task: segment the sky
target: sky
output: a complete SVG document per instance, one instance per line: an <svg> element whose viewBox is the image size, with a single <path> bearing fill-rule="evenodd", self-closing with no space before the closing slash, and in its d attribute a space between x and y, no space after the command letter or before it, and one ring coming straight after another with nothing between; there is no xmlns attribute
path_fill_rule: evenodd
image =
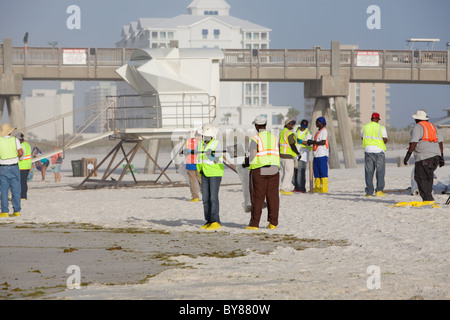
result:
<svg viewBox="0 0 450 320"><path fill-rule="evenodd" d="M332 41L338 41L342 44L356 44L362 49L372 49L405 50L407 46L406 40L410 38L439 38L440 42L436 44L434 49L441 51L446 50L446 43L450 41L450 0L240 0L226 0L231 7L230 15L270 28L270 49L310 49L317 45L329 50ZM142 18L168 18L187 13L187 7L193 0L0 0L0 41L5 38L11 38L14 46L22 46L25 33L29 33L28 46L49 46L50 42L58 41L58 47L115 47L115 42L119 40L122 26ZM425 108L433 119L445 116L444 109L450 108L450 85L425 85L391 84L391 125L401 129L413 122L411 116L417 109ZM271 105L294 106L303 112L303 83L271 83L270 99ZM77 5L80 9L80 29L69 29L66 24L72 13L67 11L71 5ZM371 5L377 5L380 10L379 29L368 29L367 22L374 12L366 12ZM32 88L41 88L50 84L37 82L24 84L24 96ZM76 87L87 87L92 84L76 83ZM425 45L419 45L414 48L426 49Z"/></svg>

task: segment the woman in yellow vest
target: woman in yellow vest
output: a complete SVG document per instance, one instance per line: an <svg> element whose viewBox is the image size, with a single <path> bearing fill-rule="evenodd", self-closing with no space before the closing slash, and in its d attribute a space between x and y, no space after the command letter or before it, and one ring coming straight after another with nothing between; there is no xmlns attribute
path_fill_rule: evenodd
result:
<svg viewBox="0 0 450 320"><path fill-rule="evenodd" d="M201 183L204 213L206 224L201 227L202 229L209 230L215 230L221 228L220 216L219 213L219 190L224 171L222 151L222 145L216 138L219 129L211 125L207 124L199 131L203 138L198 144L198 148L197 169L201 177Z"/></svg>
<svg viewBox="0 0 450 320"><path fill-rule="evenodd" d="M27 200L27 192L28 188L27 183L29 173L32 166L31 155L31 148L29 144L24 140L24 133L20 133L15 136L20 141L22 148L23 152L23 156L19 159L19 163L21 187L21 200Z"/></svg>
<svg viewBox="0 0 450 320"><path fill-rule="evenodd" d="M371 122L364 125L361 131L361 137L363 141L364 156L365 162L365 179L366 187L365 189L366 197L371 197L374 191L373 177L376 170L376 175L377 185L375 191L377 197L382 197L386 195L383 192L385 184L385 159L386 145L388 137L385 127L379 124L380 116L378 113L373 113L371 117Z"/></svg>

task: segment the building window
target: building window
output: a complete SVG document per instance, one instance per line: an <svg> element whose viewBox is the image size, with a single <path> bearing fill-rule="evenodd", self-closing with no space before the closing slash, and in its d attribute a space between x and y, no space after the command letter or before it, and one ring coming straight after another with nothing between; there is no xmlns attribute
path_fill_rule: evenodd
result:
<svg viewBox="0 0 450 320"><path fill-rule="evenodd" d="M152 39L158 39L158 32L152 32Z"/></svg>
<svg viewBox="0 0 450 320"><path fill-rule="evenodd" d="M174 39L174 32L168 32L168 39Z"/></svg>
<svg viewBox="0 0 450 320"><path fill-rule="evenodd" d="M160 39L166 39L166 32L160 32Z"/></svg>
<svg viewBox="0 0 450 320"><path fill-rule="evenodd" d="M219 39L220 34L220 30L219 29L215 29L214 32L214 37L215 39Z"/></svg>
<svg viewBox="0 0 450 320"><path fill-rule="evenodd" d="M250 106L251 104L251 98L250 97L246 97L245 100L245 105Z"/></svg>
<svg viewBox="0 0 450 320"><path fill-rule="evenodd" d="M259 40L259 33L253 33L253 39L255 40Z"/></svg>
<svg viewBox="0 0 450 320"><path fill-rule="evenodd" d="M267 95L267 84L263 83L261 85L261 94L265 96Z"/></svg>
<svg viewBox="0 0 450 320"><path fill-rule="evenodd" d="M218 11L204 11L204 15L218 15Z"/></svg>
<svg viewBox="0 0 450 320"><path fill-rule="evenodd" d="M207 39L208 35L208 30L206 29L202 29L202 31L203 39Z"/></svg>
<svg viewBox="0 0 450 320"><path fill-rule="evenodd" d="M262 33L261 34L261 40L267 40L268 38L267 34L268 33L264 32Z"/></svg>
<svg viewBox="0 0 450 320"><path fill-rule="evenodd" d="M246 34L246 40L251 40L252 36L252 34L248 32Z"/></svg>

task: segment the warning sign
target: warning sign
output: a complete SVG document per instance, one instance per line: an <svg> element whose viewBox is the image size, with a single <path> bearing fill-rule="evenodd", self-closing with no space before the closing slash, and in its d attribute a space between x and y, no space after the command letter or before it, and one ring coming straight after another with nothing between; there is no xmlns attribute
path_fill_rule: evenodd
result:
<svg viewBox="0 0 450 320"><path fill-rule="evenodd" d="M357 66L362 66L377 67L380 65L379 52L377 51L358 51L357 54Z"/></svg>
<svg viewBox="0 0 450 320"><path fill-rule="evenodd" d="M63 64L80 65L85 65L87 61L87 49L63 49Z"/></svg>

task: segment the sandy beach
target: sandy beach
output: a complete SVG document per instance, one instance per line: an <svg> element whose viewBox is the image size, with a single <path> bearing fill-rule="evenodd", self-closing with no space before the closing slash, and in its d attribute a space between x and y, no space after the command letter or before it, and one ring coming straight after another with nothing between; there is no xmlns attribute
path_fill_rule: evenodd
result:
<svg viewBox="0 0 450 320"><path fill-rule="evenodd" d="M411 172L413 165L398 168L395 157L404 155L404 149L388 151L386 173L386 198L364 198L364 171L362 163L362 151L356 151L357 169L332 169L329 173L329 194L300 194L281 196L279 227L268 231L265 208L259 231L244 230L249 221L249 213L245 213L242 206L243 198L239 176L226 168L220 191L220 213L223 227L213 233L198 229L204 223L202 202L189 203L190 193L183 177L170 167L168 174L178 186L148 186L79 190L74 188L85 178L72 176L71 160L85 156L74 151L66 153L61 183L54 183L51 170L43 183L38 172L29 183L28 200L22 202L21 217L0 219L0 269L1 299L102 299L201 300L205 299L280 300L314 299L325 300L359 299L366 300L450 299L449 205L444 205L449 195L436 193L434 197L441 208L421 207L392 207L396 202L420 200L419 196L411 195L407 188L411 186ZM154 180L159 174L142 174L146 155L138 154L135 161L136 177L139 181ZM72 275L69 266L78 266L81 283L80 288L70 289L67 280ZM436 171L435 185L449 180L450 168L448 164ZM160 157L160 165L165 166L169 159L168 155ZM105 155L94 153L86 156L101 159ZM127 174L125 179L131 182L131 175ZM164 177L159 181L168 182Z"/></svg>

